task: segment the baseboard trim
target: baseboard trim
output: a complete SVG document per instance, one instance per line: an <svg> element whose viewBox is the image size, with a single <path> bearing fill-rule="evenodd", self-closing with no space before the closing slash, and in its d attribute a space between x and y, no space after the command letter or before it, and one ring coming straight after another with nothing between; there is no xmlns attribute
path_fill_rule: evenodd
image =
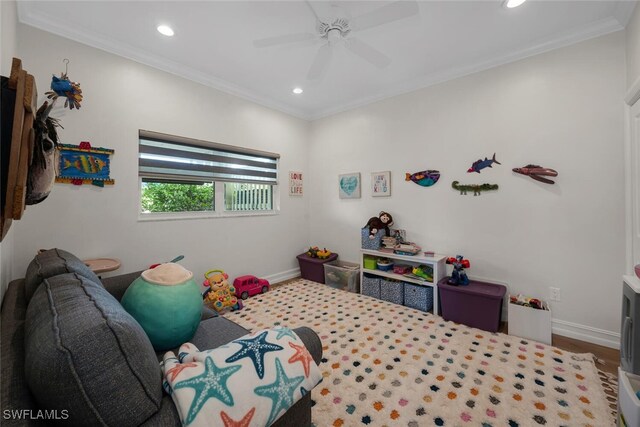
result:
<svg viewBox="0 0 640 427"><path fill-rule="evenodd" d="M267 280L272 284L278 283L283 281L295 278L300 276L300 270L301 269L297 268L292 269L277 273L263 277Z"/></svg>
<svg viewBox="0 0 640 427"><path fill-rule="evenodd" d="M555 334L612 348L616 349L620 349L620 334L615 332L605 330L598 328L557 319L552 319L552 332Z"/></svg>

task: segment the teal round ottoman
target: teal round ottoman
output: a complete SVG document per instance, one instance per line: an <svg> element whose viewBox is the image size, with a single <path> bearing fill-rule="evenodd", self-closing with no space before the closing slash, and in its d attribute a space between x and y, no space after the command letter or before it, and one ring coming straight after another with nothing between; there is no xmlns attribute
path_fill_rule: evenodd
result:
<svg viewBox="0 0 640 427"><path fill-rule="evenodd" d="M175 348L191 339L195 333L200 321L203 301L198 284L193 279L193 274L178 264L166 263L155 268L147 270L128 287L121 301L123 307L143 328L156 351L168 350Z"/></svg>

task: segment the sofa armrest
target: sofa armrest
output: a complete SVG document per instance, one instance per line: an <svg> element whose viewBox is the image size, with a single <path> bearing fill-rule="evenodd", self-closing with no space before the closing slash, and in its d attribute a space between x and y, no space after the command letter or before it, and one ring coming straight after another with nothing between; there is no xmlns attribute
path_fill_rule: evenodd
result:
<svg viewBox="0 0 640 427"><path fill-rule="evenodd" d="M312 356L316 364L319 366L322 358L322 344L320 339L316 332L311 329L307 327L301 327L293 329L293 330L300 338L303 342L305 346Z"/></svg>
<svg viewBox="0 0 640 427"><path fill-rule="evenodd" d="M137 272L129 273L111 277L100 279L105 289L119 301L120 301L125 292L131 283L141 275L142 271Z"/></svg>

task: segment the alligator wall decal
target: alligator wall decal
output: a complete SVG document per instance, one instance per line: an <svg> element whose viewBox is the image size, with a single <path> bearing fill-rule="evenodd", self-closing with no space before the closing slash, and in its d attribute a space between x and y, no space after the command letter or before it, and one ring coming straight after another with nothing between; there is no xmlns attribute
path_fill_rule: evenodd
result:
<svg viewBox="0 0 640 427"><path fill-rule="evenodd" d="M498 190L499 187L498 184L490 184L486 183L482 184L460 184L459 181L452 181L452 188L456 190L460 191L460 195L466 195L468 191L473 191L475 197L476 196L481 195L481 192L485 191Z"/></svg>

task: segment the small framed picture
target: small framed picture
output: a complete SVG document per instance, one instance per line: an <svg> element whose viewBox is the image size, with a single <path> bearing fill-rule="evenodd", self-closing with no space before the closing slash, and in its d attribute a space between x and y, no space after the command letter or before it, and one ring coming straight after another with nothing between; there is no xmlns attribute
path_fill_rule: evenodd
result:
<svg viewBox="0 0 640 427"><path fill-rule="evenodd" d="M339 197L342 199L356 199L361 197L361 184L360 173L350 173L348 174L343 174L339 175Z"/></svg>
<svg viewBox="0 0 640 427"><path fill-rule="evenodd" d="M289 196L303 196L303 176L302 172L294 171L289 171Z"/></svg>
<svg viewBox="0 0 640 427"><path fill-rule="evenodd" d="M390 171L384 171L382 172L375 172L371 173L371 193L373 197L379 197L390 196L391 194Z"/></svg>

